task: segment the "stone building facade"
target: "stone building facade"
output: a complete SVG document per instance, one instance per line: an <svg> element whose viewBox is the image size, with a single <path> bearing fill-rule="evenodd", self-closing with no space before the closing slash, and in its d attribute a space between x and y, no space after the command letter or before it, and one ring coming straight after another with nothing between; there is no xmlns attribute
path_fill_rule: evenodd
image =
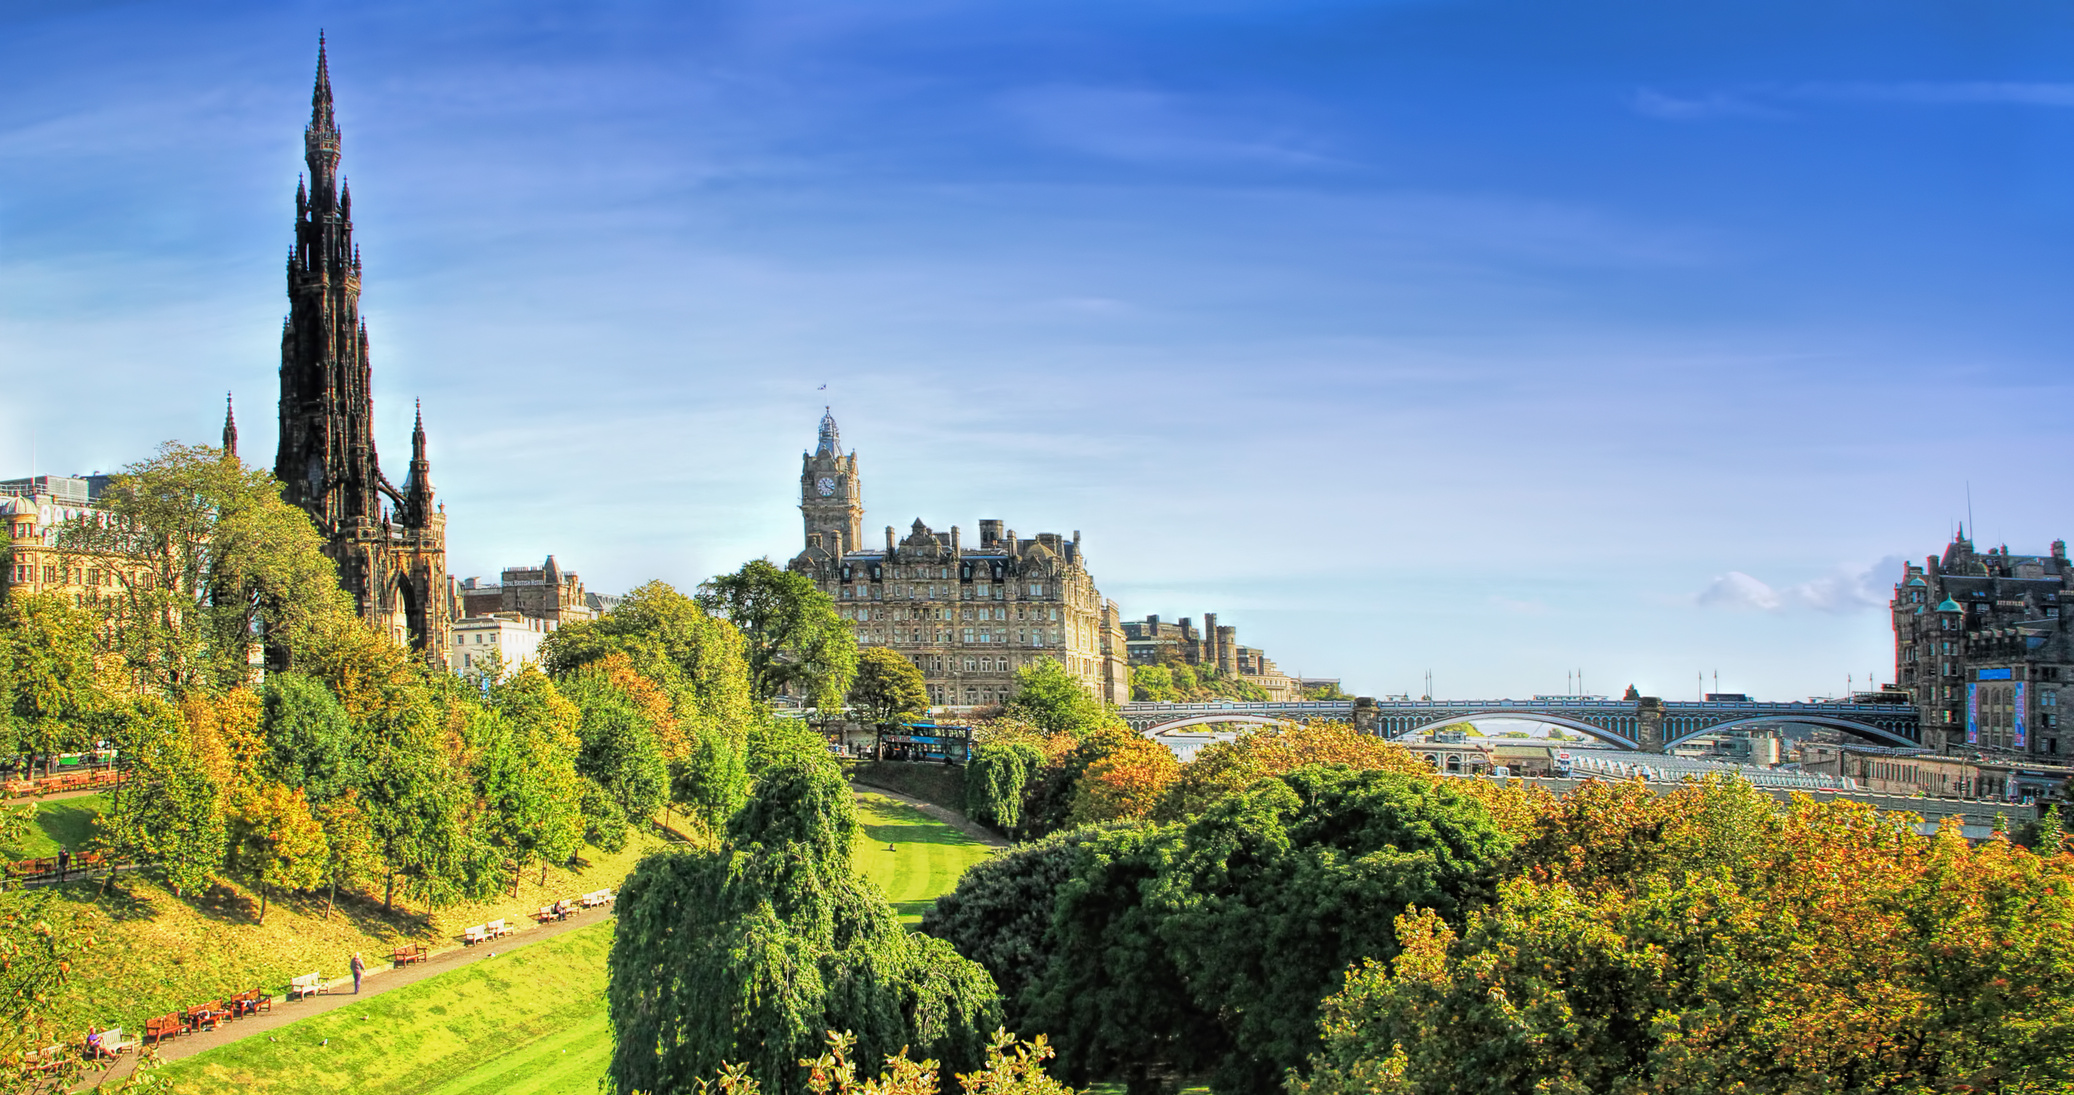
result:
<svg viewBox="0 0 2074 1095"><path fill-rule="evenodd" d="M1953 754L2061 756L2074 751L2074 741L2063 746L2058 716L2062 691L2074 687L2074 645L2063 610L2074 590L2074 573L2064 541L2055 541L2048 556L2015 556L2005 546L1978 552L1962 528L1942 555L1928 557L1922 565L1907 564L1890 604L1895 638L1895 686L1909 693L1921 716L1925 746Z"/></svg>
<svg viewBox="0 0 2074 1095"><path fill-rule="evenodd" d="M464 618L510 614L545 622L550 630L564 622L591 620L602 614L596 603L603 599L586 592L579 574L561 569L553 555L537 566L506 567L501 573L499 584L486 584L475 578L461 580L456 592Z"/></svg>
<svg viewBox="0 0 2074 1095"><path fill-rule="evenodd" d="M815 450L804 455L800 494L806 545L788 567L811 578L833 598L862 646L884 646L905 655L922 671L934 705L955 710L986 707L1012 696L1016 671L1042 658L1058 659L1096 697L1119 704L1129 698L1128 669L1121 618L1114 602L1103 599L1087 566L1077 531L1070 539L1053 532L1024 538L995 519L980 520L978 542L967 544L959 527L938 533L917 518L904 538L887 525L882 548L862 544L863 507L857 455L843 451L833 414L823 417Z"/></svg>
<svg viewBox="0 0 2074 1095"><path fill-rule="evenodd" d="M85 605L101 597L118 595L125 586L125 575L132 580L147 579L150 569L130 558L102 553L59 549L59 531L67 522L96 520L106 513L99 498L110 477L37 476L0 481L0 527L9 535L11 550L0 558L0 589L22 593L61 592L76 605Z"/></svg>
<svg viewBox="0 0 2074 1095"><path fill-rule="evenodd" d="M453 603L446 565L445 516L431 484L421 412L413 429L410 467L400 488L383 474L375 445L368 332L358 310L363 265L353 238L350 191L340 177L341 147L325 53L320 41L311 120L305 131L307 187L299 183L295 201L295 239L286 263L290 310L282 331L278 445L275 468L285 499L308 512L362 617L439 668L447 664Z"/></svg>
<svg viewBox="0 0 2074 1095"><path fill-rule="evenodd" d="M1156 615L1122 623L1130 665L1184 664L1192 667L1207 666L1261 688L1271 700L1279 702L1303 699L1301 683L1282 672L1262 650L1237 643L1235 626L1219 625L1216 613L1206 613L1202 629L1195 629L1192 618L1184 617L1175 622L1166 622Z"/></svg>

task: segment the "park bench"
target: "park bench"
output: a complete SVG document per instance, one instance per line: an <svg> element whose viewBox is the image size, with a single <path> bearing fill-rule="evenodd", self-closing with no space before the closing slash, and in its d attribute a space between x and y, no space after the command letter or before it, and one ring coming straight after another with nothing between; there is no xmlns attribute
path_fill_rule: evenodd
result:
<svg viewBox="0 0 2074 1095"><path fill-rule="evenodd" d="M545 924L557 918L555 906L541 906L533 916L538 923Z"/></svg>
<svg viewBox="0 0 2074 1095"><path fill-rule="evenodd" d="M321 974L316 971L293 978L290 983L289 996L291 1000L299 999L319 992L321 987Z"/></svg>
<svg viewBox="0 0 2074 1095"><path fill-rule="evenodd" d="M12 779L0 783L0 792L4 792L4 796L9 798L27 796L35 793L36 785L34 780L24 779Z"/></svg>
<svg viewBox="0 0 2074 1095"><path fill-rule="evenodd" d="M597 907L611 903L614 895L608 890L603 889L584 895L581 903L587 908Z"/></svg>
<svg viewBox="0 0 2074 1095"><path fill-rule="evenodd" d="M489 922L485 925L487 937L492 939L499 938L512 933L513 929L509 928L505 919L500 918Z"/></svg>
<svg viewBox="0 0 2074 1095"><path fill-rule="evenodd" d="M392 952L392 962L395 967L400 968L415 962L423 962L428 958L428 954L420 944L406 944L395 948Z"/></svg>
<svg viewBox="0 0 2074 1095"><path fill-rule="evenodd" d="M487 937L487 925L477 925L464 928L463 939L464 946L469 946L486 941Z"/></svg>
<svg viewBox="0 0 2074 1095"><path fill-rule="evenodd" d="M196 1031L206 1028L214 1031L230 1013L224 1009L221 999L189 1008L185 1013L187 1024L190 1030Z"/></svg>
<svg viewBox="0 0 2074 1095"><path fill-rule="evenodd" d="M265 994L258 987L237 994L231 998L230 1007L234 1017L240 1017L264 1010L270 1011L273 1000L272 994Z"/></svg>
<svg viewBox="0 0 2074 1095"><path fill-rule="evenodd" d="M95 1032L91 1030L85 1040L86 1055L90 1058L98 1059L105 1058L111 1059L131 1045L122 1040L123 1032L120 1027L111 1027L106 1030Z"/></svg>
<svg viewBox="0 0 2074 1095"><path fill-rule="evenodd" d="M168 1037L185 1032L185 1024L178 1013L170 1013L163 1016L147 1019L144 1031L144 1042L148 1045L163 1041Z"/></svg>
<svg viewBox="0 0 2074 1095"><path fill-rule="evenodd" d="M24 1053L23 1061L26 1071L32 1073L57 1072L65 1066L65 1045L55 1044L41 1049Z"/></svg>

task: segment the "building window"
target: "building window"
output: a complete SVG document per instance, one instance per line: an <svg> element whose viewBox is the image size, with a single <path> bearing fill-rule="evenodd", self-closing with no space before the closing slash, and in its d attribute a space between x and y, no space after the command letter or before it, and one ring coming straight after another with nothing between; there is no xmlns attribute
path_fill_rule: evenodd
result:
<svg viewBox="0 0 2074 1095"><path fill-rule="evenodd" d="M974 629L970 628L963 628L963 642L970 644L974 641Z"/></svg>

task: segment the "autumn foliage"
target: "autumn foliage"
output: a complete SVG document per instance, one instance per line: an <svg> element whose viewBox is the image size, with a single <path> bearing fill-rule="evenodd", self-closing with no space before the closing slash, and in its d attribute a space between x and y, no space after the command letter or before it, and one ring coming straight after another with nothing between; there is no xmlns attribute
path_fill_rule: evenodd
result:
<svg viewBox="0 0 2074 1095"><path fill-rule="evenodd" d="M1658 796L1639 784L1588 784L1564 800L1549 799L1535 836L1516 850L1514 877L1458 931L1429 910L1410 910L1396 922L1402 953L1391 963L1366 962L1325 1006L1324 1045L1310 1077L1292 1080L1293 1095L1351 1092L1681 1092L2062 1091L2074 1076L2074 968L2065 941L2074 937L2074 856L2037 856L2000 838L1972 847L1951 826L1923 836L1910 815L1882 814L1863 804L1798 798L1785 809L1743 783L1716 782Z"/></svg>

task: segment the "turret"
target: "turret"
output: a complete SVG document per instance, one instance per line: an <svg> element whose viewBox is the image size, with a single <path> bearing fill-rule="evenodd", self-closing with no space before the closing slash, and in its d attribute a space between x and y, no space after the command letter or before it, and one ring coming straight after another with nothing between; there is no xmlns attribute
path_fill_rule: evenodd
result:
<svg viewBox="0 0 2074 1095"><path fill-rule="evenodd" d="M412 527L424 527L434 510L434 488L430 478L425 436L420 403L417 410L412 437L413 453L403 491L406 502L406 525ZM549 565L554 565L550 556Z"/></svg>

